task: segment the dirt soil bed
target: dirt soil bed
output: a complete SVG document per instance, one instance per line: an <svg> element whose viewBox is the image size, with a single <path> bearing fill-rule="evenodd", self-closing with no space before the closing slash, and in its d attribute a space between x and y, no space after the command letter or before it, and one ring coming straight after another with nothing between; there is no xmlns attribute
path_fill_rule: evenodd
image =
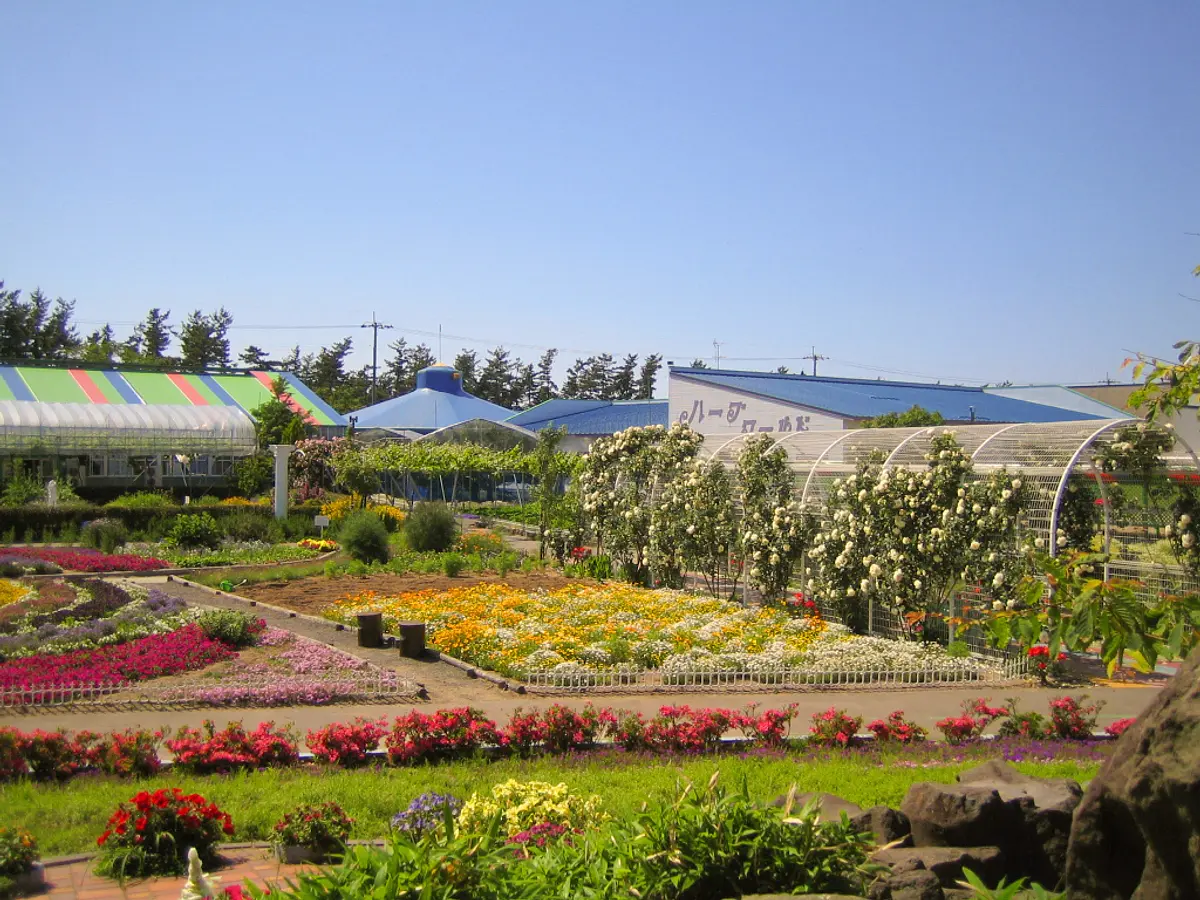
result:
<svg viewBox="0 0 1200 900"><path fill-rule="evenodd" d="M423 590L441 591L484 583L502 583L519 590L555 589L580 580L567 578L557 571L530 573L511 572L506 575L491 574L450 577L415 573L402 575L384 574L327 578L322 575L285 582L266 582L234 588L237 595L319 617L329 604L347 595L370 591L384 595Z"/></svg>

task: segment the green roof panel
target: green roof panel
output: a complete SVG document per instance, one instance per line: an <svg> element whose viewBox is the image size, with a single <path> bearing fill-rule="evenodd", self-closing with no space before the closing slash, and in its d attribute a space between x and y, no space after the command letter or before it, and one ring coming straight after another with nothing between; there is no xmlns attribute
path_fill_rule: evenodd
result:
<svg viewBox="0 0 1200 900"><path fill-rule="evenodd" d="M156 373L127 371L122 373L126 380L142 399L145 404L154 405L191 406L193 405L177 386L169 379L166 373Z"/></svg>
<svg viewBox="0 0 1200 900"><path fill-rule="evenodd" d="M28 367L18 367L19 373L38 401L56 403L90 403L88 396L79 385L69 370L63 369Z"/></svg>

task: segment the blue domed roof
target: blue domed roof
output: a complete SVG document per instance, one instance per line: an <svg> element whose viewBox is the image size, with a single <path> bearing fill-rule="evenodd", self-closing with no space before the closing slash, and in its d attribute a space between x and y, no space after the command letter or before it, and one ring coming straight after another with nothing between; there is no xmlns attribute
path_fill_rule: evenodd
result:
<svg viewBox="0 0 1200 900"><path fill-rule="evenodd" d="M411 392L347 414L356 418L356 428L385 428L427 432L473 419L483 419L496 422L503 421L512 415L512 411L469 394L463 389L461 374L451 366L439 364L420 370L416 376L416 388Z"/></svg>

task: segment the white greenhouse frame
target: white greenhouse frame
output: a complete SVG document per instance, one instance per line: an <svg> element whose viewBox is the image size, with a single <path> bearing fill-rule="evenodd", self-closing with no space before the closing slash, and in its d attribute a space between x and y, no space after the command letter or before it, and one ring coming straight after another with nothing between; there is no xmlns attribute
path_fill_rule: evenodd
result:
<svg viewBox="0 0 1200 900"><path fill-rule="evenodd" d="M1095 449L1114 441L1119 431L1141 421L1131 418L1063 422L941 426L906 428L794 432L779 439L776 444L785 451L796 480L794 498L823 517L831 483L852 473L875 452L883 455L885 467L924 468L932 439L939 434L951 433L972 460L975 478L1002 469L1019 476L1032 487L1031 500L1021 517L1022 534L1040 540L1053 556L1058 552L1056 539L1063 500L1072 476L1091 477L1098 486L1101 498L1107 500L1105 481L1095 460ZM1168 587L1200 590L1200 583L1178 568L1136 556L1129 558L1114 558L1105 568L1104 578L1117 577L1140 582L1139 591L1150 600ZM1200 460L1191 446L1174 431L1175 446L1163 459L1164 474L1200 477ZM701 454L733 469L740 449L752 433L732 437L707 438ZM1125 546L1154 543L1144 535L1121 533L1105 502L1100 536L1106 553L1118 536ZM884 624L883 633L898 631L898 623Z"/></svg>

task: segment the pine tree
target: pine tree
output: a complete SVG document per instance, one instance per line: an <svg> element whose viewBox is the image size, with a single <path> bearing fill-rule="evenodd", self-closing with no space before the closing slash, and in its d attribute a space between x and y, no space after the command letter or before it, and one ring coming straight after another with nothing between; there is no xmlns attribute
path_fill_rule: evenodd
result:
<svg viewBox="0 0 1200 900"><path fill-rule="evenodd" d="M553 366L558 353L557 349L551 348L546 351L539 360L535 376L535 392L533 404L543 403L557 396L557 386L553 379Z"/></svg>
<svg viewBox="0 0 1200 900"><path fill-rule="evenodd" d="M523 364L518 361L513 382L513 400L510 408L527 409L538 403L537 397L539 393L536 370L532 364Z"/></svg>
<svg viewBox="0 0 1200 900"><path fill-rule="evenodd" d="M136 327L119 351L122 362L162 366L168 365L169 361L166 355L170 344L171 336L169 325L170 310L164 311L158 308L151 308L148 313L146 319Z"/></svg>
<svg viewBox="0 0 1200 900"><path fill-rule="evenodd" d="M477 393L480 398L510 409L514 402L514 365L507 350L500 346L491 350L478 377Z"/></svg>
<svg viewBox="0 0 1200 900"><path fill-rule="evenodd" d="M268 367L269 361L265 351L257 346L252 344L247 346L239 355L239 361L250 369L261 370Z"/></svg>
<svg viewBox="0 0 1200 900"><path fill-rule="evenodd" d="M638 354L627 354L620 367L616 369L609 391L610 399L617 400L629 400L634 398L635 392L635 381L638 358Z"/></svg>
<svg viewBox="0 0 1200 900"><path fill-rule="evenodd" d="M4 283L0 280L0 358L31 359L66 359L81 345L71 323L75 303L58 299L52 302L39 288L33 291L25 302L20 299L20 290L4 290Z"/></svg>
<svg viewBox="0 0 1200 900"><path fill-rule="evenodd" d="M478 385L477 381L478 359L476 351L463 349L455 359L453 366L460 374L464 390L469 393L476 394Z"/></svg>
<svg viewBox="0 0 1200 900"><path fill-rule="evenodd" d="M335 392L346 380L345 363L352 349L352 338L347 337L319 351L315 357L306 357L301 366L302 380L327 403L334 405Z"/></svg>
<svg viewBox="0 0 1200 900"><path fill-rule="evenodd" d="M636 399L649 400L654 398L657 375L662 365L662 354L650 354L644 359L639 375Z"/></svg>
<svg viewBox="0 0 1200 900"><path fill-rule="evenodd" d="M190 369L199 369L218 366L227 367L230 362L230 344L227 333L233 320L231 314L223 307L210 315L205 315L199 310L194 310L182 324L179 333L182 366Z"/></svg>
<svg viewBox="0 0 1200 900"><path fill-rule="evenodd" d="M95 331L88 335L79 351L78 358L85 362L107 364L112 364L121 347L115 338L115 333L111 325L106 324L103 328Z"/></svg>

